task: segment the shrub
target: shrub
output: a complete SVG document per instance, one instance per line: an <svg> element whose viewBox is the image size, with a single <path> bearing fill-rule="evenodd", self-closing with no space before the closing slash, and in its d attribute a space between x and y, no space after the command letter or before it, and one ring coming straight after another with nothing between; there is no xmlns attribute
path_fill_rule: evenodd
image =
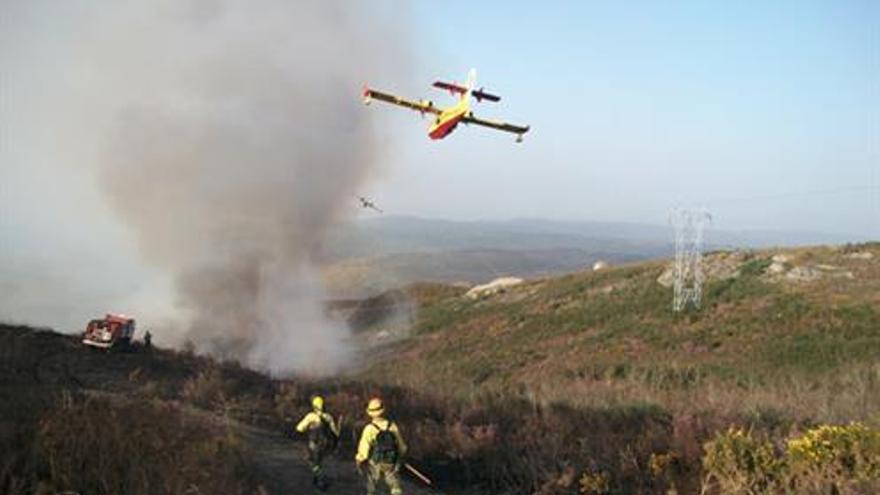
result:
<svg viewBox="0 0 880 495"><path fill-rule="evenodd" d="M880 487L880 431L871 429L860 423L852 423L846 426L822 425L809 430L799 437L788 441L785 456L789 473L790 485L802 493L862 493L863 488L873 483L875 491Z"/></svg>
<svg viewBox="0 0 880 495"><path fill-rule="evenodd" d="M216 368L212 367L200 372L195 376L189 379L184 382L181 391L181 399L189 402L196 406L203 408L210 409L225 402L228 395L227 390L230 386L224 379L220 370Z"/></svg>
<svg viewBox="0 0 880 495"><path fill-rule="evenodd" d="M731 494L737 493L750 494L766 493L771 490L779 478L781 464L775 455L772 446L769 442L756 439L751 432L736 428L731 428L727 431L719 434L704 446L705 453L703 458L704 480L704 492L711 487L717 487L720 493Z"/></svg>
<svg viewBox="0 0 880 495"><path fill-rule="evenodd" d="M821 425L787 441L784 450L776 452L770 442L757 439L749 432L734 428L718 435L705 445L705 454L703 458L704 480L702 493L741 494L829 494L833 495L877 493L880 488L880 432L857 422L845 426Z"/></svg>
<svg viewBox="0 0 880 495"><path fill-rule="evenodd" d="M92 398L73 402L67 406L54 409L42 418L37 431L35 452L37 471L33 477L53 493L65 490L98 495L123 493L133 495L177 493L201 493L234 494L255 493L257 487L236 441L221 430L205 422L188 418L174 406L158 403L141 403Z"/></svg>
<svg viewBox="0 0 880 495"><path fill-rule="evenodd" d="M666 453L652 453L648 460L648 469L652 477L659 484L668 484L674 487L674 477L672 472L674 467L678 462L678 456L671 451Z"/></svg>
<svg viewBox="0 0 880 495"><path fill-rule="evenodd" d="M578 492L583 495L603 495L609 493L609 478L607 474L603 472L598 472L594 473L590 472L585 472L579 480L580 491Z"/></svg>

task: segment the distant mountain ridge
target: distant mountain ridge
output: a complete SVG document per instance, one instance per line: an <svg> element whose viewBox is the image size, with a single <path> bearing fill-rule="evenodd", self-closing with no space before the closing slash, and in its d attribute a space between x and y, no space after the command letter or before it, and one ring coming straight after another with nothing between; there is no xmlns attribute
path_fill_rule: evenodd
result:
<svg viewBox="0 0 880 495"><path fill-rule="evenodd" d="M344 258L409 252L474 249L501 249L594 248L598 246L636 249L640 252L646 248L656 254L667 254L673 243L673 231L671 226L626 222L564 221L541 219L526 219L458 221L407 216L385 216L346 223L332 230L324 247L329 255ZM772 246L838 244L867 240L853 236L815 232L756 230L719 230L708 227L705 234L707 248L722 247L757 248Z"/></svg>
<svg viewBox="0 0 880 495"><path fill-rule="evenodd" d="M459 221L403 216L383 216L341 225L332 230L324 243L320 263L324 266L325 280L331 293L349 296L360 296L418 281L479 283L503 275L535 277L582 270L601 260L615 264L670 256L674 250L673 227L635 223L530 219ZM705 236L705 250L817 244L842 244L851 240L844 236L809 232L739 231L707 229Z"/></svg>

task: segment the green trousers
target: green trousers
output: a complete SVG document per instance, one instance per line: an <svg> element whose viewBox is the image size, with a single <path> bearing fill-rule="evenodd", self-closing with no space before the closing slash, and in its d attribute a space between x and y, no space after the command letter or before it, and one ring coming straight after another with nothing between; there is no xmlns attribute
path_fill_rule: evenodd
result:
<svg viewBox="0 0 880 495"><path fill-rule="evenodd" d="M367 477L367 495L375 495L377 492L377 488L380 481L384 480L390 491L391 495L401 495L403 494L397 469L394 464L376 463L370 461L368 466Z"/></svg>
<svg viewBox="0 0 880 495"><path fill-rule="evenodd" d="M308 444L308 460L313 476L318 479L323 477L322 466L324 458L327 453L326 448L311 441Z"/></svg>

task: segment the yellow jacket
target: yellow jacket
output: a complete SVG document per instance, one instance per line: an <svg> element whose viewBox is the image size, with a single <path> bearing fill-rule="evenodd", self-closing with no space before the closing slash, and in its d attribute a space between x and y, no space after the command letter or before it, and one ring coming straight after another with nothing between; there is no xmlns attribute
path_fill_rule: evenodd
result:
<svg viewBox="0 0 880 495"><path fill-rule="evenodd" d="M297 424L296 429L299 433L304 433L308 430L319 428L321 425L321 419L323 418L325 422L329 425L332 432L338 437L339 435L339 425L336 424L332 416L328 413L321 411L311 411L304 416L301 421Z"/></svg>
<svg viewBox="0 0 880 495"><path fill-rule="evenodd" d="M364 428L361 435L355 459L358 464L369 459L373 445L374 445L380 429L383 430L387 429L395 435L398 443L398 454L401 458L406 454L407 446L396 424L384 418L378 417L372 419L371 423L367 424Z"/></svg>

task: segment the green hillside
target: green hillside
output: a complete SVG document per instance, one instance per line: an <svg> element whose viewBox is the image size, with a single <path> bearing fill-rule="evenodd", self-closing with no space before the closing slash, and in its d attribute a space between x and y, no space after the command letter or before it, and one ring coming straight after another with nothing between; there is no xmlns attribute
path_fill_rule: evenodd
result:
<svg viewBox="0 0 880 495"><path fill-rule="evenodd" d="M671 311L672 290L658 283L667 262L640 263L555 278L529 281L497 295L476 299L464 297L464 289L442 292L432 299L422 298L411 337L399 342L362 374L367 379L418 389L427 387L447 397L466 398L488 393L514 394L545 403L558 402L576 406L596 406L651 402L672 410L712 410L726 413L775 414L821 421L864 419L880 409L880 243L838 248L824 247L744 253L715 253L707 257L703 308L677 313Z"/></svg>

